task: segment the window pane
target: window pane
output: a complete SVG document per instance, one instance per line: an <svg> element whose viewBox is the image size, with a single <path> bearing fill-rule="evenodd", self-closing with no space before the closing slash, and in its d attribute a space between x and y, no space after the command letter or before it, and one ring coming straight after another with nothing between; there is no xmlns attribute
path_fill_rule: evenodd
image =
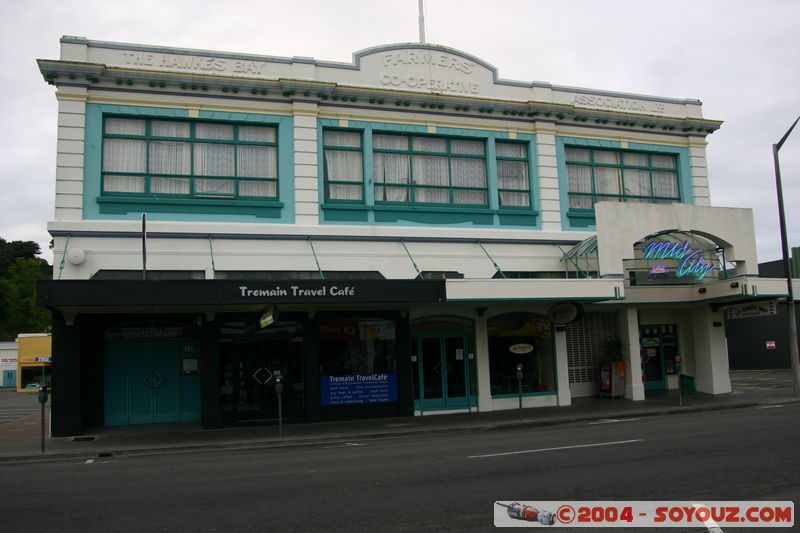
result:
<svg viewBox="0 0 800 533"><path fill-rule="evenodd" d="M644 154L625 152L624 155L624 164L630 166L648 166L648 155Z"/></svg>
<svg viewBox="0 0 800 533"><path fill-rule="evenodd" d="M675 157L670 155L659 155L653 154L651 157L652 166L660 168L676 168L676 164Z"/></svg>
<svg viewBox="0 0 800 533"><path fill-rule="evenodd" d="M448 160L446 157L434 156L413 156L412 160L413 178L415 184L448 186Z"/></svg>
<svg viewBox="0 0 800 533"><path fill-rule="evenodd" d="M234 194L234 181L230 179L195 179L195 193L205 195L216 195L229 196Z"/></svg>
<svg viewBox="0 0 800 533"><path fill-rule="evenodd" d="M277 196L276 189L277 184L273 181L239 180L239 196L259 196L267 198L274 198Z"/></svg>
<svg viewBox="0 0 800 533"><path fill-rule="evenodd" d="M506 314L490 318L488 322L488 346L491 395L506 395L517 394L520 386L523 393L552 392L556 391L555 374L556 360L552 335L552 326L545 316L521 312ZM512 346L521 344L531 346L530 350L523 354L518 354L511 350ZM523 378L519 384L516 377L518 364L522 364Z"/></svg>
<svg viewBox="0 0 800 533"><path fill-rule="evenodd" d="M572 194L568 196L569 202L569 208L582 209L592 209L593 205L591 196L587 195L572 195Z"/></svg>
<svg viewBox="0 0 800 533"><path fill-rule="evenodd" d="M620 170L616 168L605 168L599 167L594 169L596 192L602 194L620 194L619 174Z"/></svg>
<svg viewBox="0 0 800 533"><path fill-rule="evenodd" d="M407 187L393 187L375 186L375 197L376 201L397 202L409 202L409 192Z"/></svg>
<svg viewBox="0 0 800 533"><path fill-rule="evenodd" d="M449 191L446 189L416 188L414 192L414 201L420 203L449 203Z"/></svg>
<svg viewBox="0 0 800 533"><path fill-rule="evenodd" d="M197 123L195 126L195 134L196 138L222 140L233 140L233 125L202 123Z"/></svg>
<svg viewBox="0 0 800 533"><path fill-rule="evenodd" d="M240 141L261 142L268 142L272 143L276 142L276 135L275 128L258 126L239 126L238 131L239 139Z"/></svg>
<svg viewBox="0 0 800 533"><path fill-rule="evenodd" d="M325 150L325 175L329 180L338 181L363 181L362 162L362 156L361 152L345 151Z"/></svg>
<svg viewBox="0 0 800 533"><path fill-rule="evenodd" d="M190 194L189 178L171 178L153 177L150 181L150 192L154 194L179 194L186 195Z"/></svg>
<svg viewBox="0 0 800 533"><path fill-rule="evenodd" d="M620 164L619 155L621 155L617 152L604 151L596 150L594 153L594 162L604 164Z"/></svg>
<svg viewBox="0 0 800 533"><path fill-rule="evenodd" d="M453 203L459 205L486 205L487 203L486 199L487 195L485 191L461 190L453 190Z"/></svg>
<svg viewBox="0 0 800 533"><path fill-rule="evenodd" d="M451 169L452 173L451 180L451 185L455 187L471 187L486 188L486 176L484 160L480 159L451 158Z"/></svg>
<svg viewBox="0 0 800 533"><path fill-rule="evenodd" d="M373 159L373 178L376 183L409 183L409 156L404 154L393 154L375 153Z"/></svg>
<svg viewBox="0 0 800 533"><path fill-rule="evenodd" d="M647 196L651 195L649 171L643 170L639 170L625 169L623 175L624 179L625 193L629 195L642 196Z"/></svg>
<svg viewBox="0 0 800 533"><path fill-rule="evenodd" d="M360 148L361 144L361 134L357 132L353 132L330 130L323 131L323 144L326 146L334 146Z"/></svg>
<svg viewBox="0 0 800 533"><path fill-rule="evenodd" d="M496 153L497 157L504 157L525 158L526 156L525 145L517 143L496 142Z"/></svg>
<svg viewBox="0 0 800 533"><path fill-rule="evenodd" d="M140 176L123 176L105 175L103 184L105 192L144 193L144 177Z"/></svg>
<svg viewBox="0 0 800 533"><path fill-rule="evenodd" d="M526 193L499 192L499 194L501 206L514 207L529 207L530 203L530 196Z"/></svg>
<svg viewBox="0 0 800 533"><path fill-rule="evenodd" d="M380 149L408 150L408 140L405 136L387 135L383 135L377 134L373 136L373 147Z"/></svg>
<svg viewBox="0 0 800 533"><path fill-rule="evenodd" d="M114 118L105 118L105 134L122 135L145 135L145 121L136 119Z"/></svg>
<svg viewBox="0 0 800 533"><path fill-rule="evenodd" d="M197 143L194 147L194 171L195 175L204 176L232 176L234 169L234 151L232 145L222 144L213 144Z"/></svg>
<svg viewBox="0 0 800 533"><path fill-rule="evenodd" d="M583 192L592 193L592 176L590 167L567 165L568 177L568 190L571 192Z"/></svg>
<svg viewBox="0 0 800 533"><path fill-rule="evenodd" d="M146 172L145 166L146 142L142 140L112 139L105 139L103 145L103 171L122 172Z"/></svg>
<svg viewBox="0 0 800 533"><path fill-rule="evenodd" d="M484 155L484 141L458 140L451 140L451 152L454 154Z"/></svg>
<svg viewBox="0 0 800 533"><path fill-rule="evenodd" d="M570 148L566 148L565 151L567 161L580 162L591 162L590 151L587 149Z"/></svg>
<svg viewBox="0 0 800 533"><path fill-rule="evenodd" d="M154 121L151 124L151 135L161 137L189 137L189 124L184 122Z"/></svg>
<svg viewBox="0 0 800 533"><path fill-rule="evenodd" d="M184 142L162 141L150 141L149 166L149 172L159 174L190 174L190 144Z"/></svg>
<svg viewBox="0 0 800 533"><path fill-rule="evenodd" d="M274 178L277 177L277 151L276 147L247 145L240 145L237 147L238 155L237 165L238 167L238 176L247 177Z"/></svg>
<svg viewBox="0 0 800 533"><path fill-rule="evenodd" d="M653 171L653 192L654 196L677 198L679 197L677 174L672 172L662 171Z"/></svg>
<svg viewBox="0 0 800 533"><path fill-rule="evenodd" d="M500 189L508 189L529 190L528 177L528 167L527 162L519 161L501 161L497 161L498 185Z"/></svg>
<svg viewBox="0 0 800 533"><path fill-rule="evenodd" d="M446 140L442 138L426 137L414 137L412 140L413 151L438 152L446 152Z"/></svg>
<svg viewBox="0 0 800 533"><path fill-rule="evenodd" d="M248 197L276 197L276 182L264 181L240 180L239 183L239 196Z"/></svg>
<svg viewBox="0 0 800 533"><path fill-rule="evenodd" d="M328 198L342 200L363 200L363 187L359 185L328 184Z"/></svg>

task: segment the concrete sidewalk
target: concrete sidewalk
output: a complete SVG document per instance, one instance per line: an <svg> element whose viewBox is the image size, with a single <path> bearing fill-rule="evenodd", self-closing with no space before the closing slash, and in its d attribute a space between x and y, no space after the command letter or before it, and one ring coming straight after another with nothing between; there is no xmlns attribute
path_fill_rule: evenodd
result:
<svg viewBox="0 0 800 533"><path fill-rule="evenodd" d="M198 423L105 427L90 429L85 435L75 438L50 438L46 440L46 453L40 453L40 414L33 414L0 426L0 462L61 459L72 457L86 459L110 455L128 455L216 449L294 446L364 439L546 425L598 419L646 416L786 403L798 401L793 395L790 371L761 371L735 372L731 373L734 393L715 396L700 393L684 396L680 407L677 391L648 393L648 400L638 402L593 398L578 398L570 407L555 407L493 412L419 416L411 418L390 418L284 425L282 437L277 426L255 426L202 430Z"/></svg>

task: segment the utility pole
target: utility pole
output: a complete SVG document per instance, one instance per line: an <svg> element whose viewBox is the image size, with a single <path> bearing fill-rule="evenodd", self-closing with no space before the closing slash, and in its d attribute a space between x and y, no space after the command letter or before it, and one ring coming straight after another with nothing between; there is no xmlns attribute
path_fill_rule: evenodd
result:
<svg viewBox="0 0 800 533"><path fill-rule="evenodd" d="M419 41L422 45L426 42L425 35L425 28L424 11L423 0L418 0L419 10Z"/></svg>
<svg viewBox="0 0 800 533"><path fill-rule="evenodd" d="M787 307L789 326L789 345L792 371L793 375L794 395L800 398L800 356L798 348L798 340L794 300L793 284L790 266L788 242L779 161L779 151L799 121L799 116L779 142L773 145L773 153L775 172L782 250L784 272L787 282Z"/></svg>

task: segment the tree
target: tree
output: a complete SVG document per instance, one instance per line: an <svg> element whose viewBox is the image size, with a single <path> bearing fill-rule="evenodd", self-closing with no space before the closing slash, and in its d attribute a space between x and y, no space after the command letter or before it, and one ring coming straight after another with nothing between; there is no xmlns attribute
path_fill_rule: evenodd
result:
<svg viewBox="0 0 800 533"><path fill-rule="evenodd" d="M19 333L28 332L44 332L50 325L50 313L36 306L36 282L51 278L52 269L46 261L35 256L40 252L39 244L31 241L16 241L8 242L0 237L0 340L14 340Z"/></svg>

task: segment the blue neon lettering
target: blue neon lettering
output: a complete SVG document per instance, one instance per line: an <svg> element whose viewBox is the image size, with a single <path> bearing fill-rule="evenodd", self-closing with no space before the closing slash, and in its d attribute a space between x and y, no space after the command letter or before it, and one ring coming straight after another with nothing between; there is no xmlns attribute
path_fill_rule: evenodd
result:
<svg viewBox="0 0 800 533"><path fill-rule="evenodd" d="M643 256L644 260L655 260L672 259L680 262L676 271L676 277L680 278L686 276L694 276L700 281L714 269L714 265L706 262L702 256L703 249L692 250L687 240L682 245L678 242L662 241L652 241L647 244L643 250ZM657 265L653 268L662 268L666 271L663 265Z"/></svg>

